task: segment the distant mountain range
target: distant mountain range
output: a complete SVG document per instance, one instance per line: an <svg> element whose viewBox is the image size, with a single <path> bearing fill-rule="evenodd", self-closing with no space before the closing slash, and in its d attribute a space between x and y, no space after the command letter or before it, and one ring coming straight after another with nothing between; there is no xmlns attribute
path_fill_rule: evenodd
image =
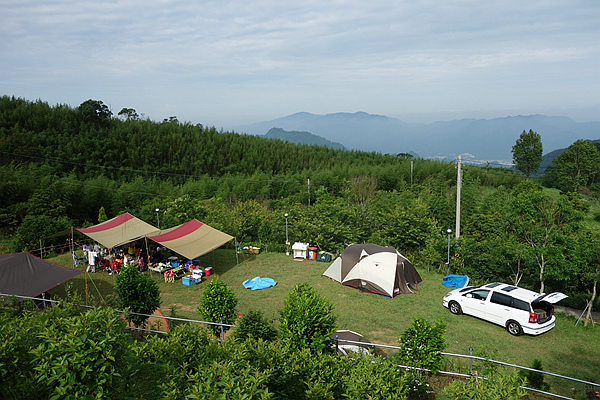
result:
<svg viewBox="0 0 600 400"><path fill-rule="evenodd" d="M318 136L352 150L373 151L392 154L405 153L417 154L423 158L436 158L452 160L461 154L465 162L479 163L510 164L512 157L512 147L523 131L531 129L540 134L545 153L566 148L579 139L588 139L592 140L600 138L600 122L578 123L566 117L554 117L541 115L515 116L491 119L466 119L419 124L406 123L399 119L362 112L350 113L339 113L323 115L301 112L277 119L238 127L234 131L263 136L273 128L278 128L282 131L291 131Z"/></svg>
<svg viewBox="0 0 600 400"><path fill-rule="evenodd" d="M346 150L346 149L342 144L330 141L322 137L309 132L291 131L286 131L280 128L271 128L263 137L272 139L272 138L299 144L304 144L324 146L335 149Z"/></svg>

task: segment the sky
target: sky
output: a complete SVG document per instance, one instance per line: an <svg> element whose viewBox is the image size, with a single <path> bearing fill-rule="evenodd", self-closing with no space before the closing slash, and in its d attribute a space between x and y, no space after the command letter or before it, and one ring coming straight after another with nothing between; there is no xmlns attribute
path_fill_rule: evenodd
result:
<svg viewBox="0 0 600 400"><path fill-rule="evenodd" d="M537 114L568 116L579 122L600 121L600 0L488 0L394 0L299 0L202 0L198 1L154 0L0 0L0 94L76 107L88 99L101 100L116 114L125 106L156 122L174 116L183 121L225 129L282 117L298 112L321 114L359 111L403 119L408 122L425 122L463 118L485 118Z"/></svg>

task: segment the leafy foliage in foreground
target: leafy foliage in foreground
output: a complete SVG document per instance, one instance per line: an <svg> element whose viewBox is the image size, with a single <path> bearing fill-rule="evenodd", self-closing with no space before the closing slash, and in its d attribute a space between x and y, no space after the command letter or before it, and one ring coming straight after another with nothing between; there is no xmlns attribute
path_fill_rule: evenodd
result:
<svg viewBox="0 0 600 400"><path fill-rule="evenodd" d="M146 275L140 273L136 266L131 265L123 268L120 275L116 279L116 284L115 289L119 296L118 302L119 306L132 312L151 315L161 305L160 292L157 283ZM144 322L147 318L139 315L131 315L131 320L138 326Z"/></svg>
<svg viewBox="0 0 600 400"><path fill-rule="evenodd" d="M124 323L117 313L110 309L104 308L91 309L83 314L77 314L71 306L61 307L57 306L44 314L25 313L20 315L13 315L4 312L0 313L0 391L0 398L13 399L32 399L121 398L118 394L121 386L128 378L131 371L132 362L130 350L131 341L123 331Z"/></svg>
<svg viewBox="0 0 600 400"><path fill-rule="evenodd" d="M202 294L201 302L198 307L199 312L205 321L222 324L232 324L235 322L236 314L237 298L231 289L218 277L209 282ZM209 325L214 335L219 335L222 328L225 331L229 330L228 326Z"/></svg>
<svg viewBox="0 0 600 400"><path fill-rule="evenodd" d="M282 341L286 342L291 348L300 349L308 349L314 352L332 352L332 340L330 336L335 331L337 317L333 312L334 304L328 299L318 294L314 288L306 283L295 286L285 299L283 308L280 312L280 323L279 327Z"/></svg>

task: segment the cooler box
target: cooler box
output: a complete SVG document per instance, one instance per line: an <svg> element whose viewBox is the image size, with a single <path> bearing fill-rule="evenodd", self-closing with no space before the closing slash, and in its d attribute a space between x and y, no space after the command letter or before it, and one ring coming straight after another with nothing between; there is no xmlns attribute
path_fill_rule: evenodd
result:
<svg viewBox="0 0 600 400"><path fill-rule="evenodd" d="M212 273L212 267L206 267L204 273L205 271L205 276L210 276Z"/></svg>
<svg viewBox="0 0 600 400"><path fill-rule="evenodd" d="M190 286L192 285L201 283L201 280L193 277L188 276L184 276L183 278L182 276L182 284L186 286Z"/></svg>
<svg viewBox="0 0 600 400"><path fill-rule="evenodd" d="M324 252L322 252L317 255L317 261L324 262L330 262L332 257L331 258L331 254Z"/></svg>
<svg viewBox="0 0 600 400"><path fill-rule="evenodd" d="M317 256L317 247L308 247L308 259L312 260L316 260Z"/></svg>

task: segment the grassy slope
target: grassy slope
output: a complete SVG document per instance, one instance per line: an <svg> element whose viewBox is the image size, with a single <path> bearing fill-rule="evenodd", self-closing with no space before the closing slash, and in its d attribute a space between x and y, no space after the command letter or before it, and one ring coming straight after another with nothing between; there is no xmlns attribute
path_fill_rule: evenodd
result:
<svg viewBox="0 0 600 400"><path fill-rule="evenodd" d="M423 279L416 294L400 295L393 299L366 293L341 285L321 275L330 264L312 261L294 261L291 256L274 253L264 253L254 256L240 257L240 264L236 267L236 256L232 250L219 250L202 258L203 266L214 265L214 270L234 291L238 299L238 312L244 313L251 309L262 310L267 318L276 319L287 294L295 284L306 282L337 304L334 311L339 315L338 321L340 328L350 329L361 333L372 342L391 345L397 344L397 339L415 317L422 317L432 321L440 319L447 323L446 341L447 351L453 353L467 354L472 346L476 354L484 347L489 355L497 351L492 358L529 367L535 358L542 360L544 370L585 380L598 380L600 368L600 326L584 328L581 324L574 328L575 319L558 313L556 329L537 337L526 336L514 337L508 334L504 328L467 316L455 316L442 306L442 296L451 289L443 287L441 275L418 269ZM153 277L160 284L163 314L170 316L170 307L175 306L179 316L195 319L201 319L196 309L205 283L191 287L183 286L180 281L168 284L154 272ZM105 295L113 293L114 276L98 273L89 275L95 284L88 280L87 285L89 294L96 296L96 287ZM271 277L278 282L277 286L266 290L252 291L243 288L242 281L256 276ZM574 385L565 381L546 378L554 388L564 391ZM81 293L85 293L85 278L83 274L73 280L73 284ZM68 265L67 255L52 261ZM54 289L56 296L64 292L64 284Z"/></svg>

